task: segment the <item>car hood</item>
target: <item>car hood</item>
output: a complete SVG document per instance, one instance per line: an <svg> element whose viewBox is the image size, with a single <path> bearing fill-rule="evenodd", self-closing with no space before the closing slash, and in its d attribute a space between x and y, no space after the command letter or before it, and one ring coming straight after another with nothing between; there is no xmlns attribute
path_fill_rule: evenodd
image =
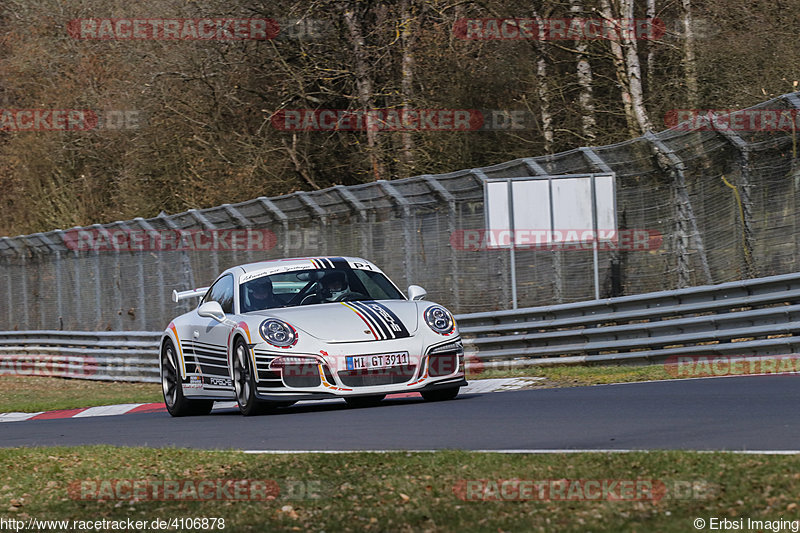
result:
<svg viewBox="0 0 800 533"><path fill-rule="evenodd" d="M418 327L418 318L419 314L416 302L403 300L381 300L316 304L289 308L273 309L251 313L250 315L263 315L282 319L297 329L323 341L334 343L378 341L409 337L414 335Z"/></svg>

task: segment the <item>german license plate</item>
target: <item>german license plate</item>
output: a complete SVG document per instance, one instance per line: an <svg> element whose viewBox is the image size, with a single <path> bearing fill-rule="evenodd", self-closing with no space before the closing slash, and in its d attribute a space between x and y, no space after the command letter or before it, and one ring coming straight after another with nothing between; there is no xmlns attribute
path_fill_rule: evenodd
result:
<svg viewBox="0 0 800 533"><path fill-rule="evenodd" d="M347 370L353 370L380 368L385 368L395 366L407 365L410 363L409 354L406 352L395 352L397 353L380 354L357 356L346 356Z"/></svg>

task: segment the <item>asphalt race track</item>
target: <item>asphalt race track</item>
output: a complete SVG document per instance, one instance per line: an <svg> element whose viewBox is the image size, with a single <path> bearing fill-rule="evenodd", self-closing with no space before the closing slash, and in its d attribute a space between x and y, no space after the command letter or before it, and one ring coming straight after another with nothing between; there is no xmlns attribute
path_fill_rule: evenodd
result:
<svg viewBox="0 0 800 533"><path fill-rule="evenodd" d="M423 450L443 449L504 450L592 449L797 450L800 446L800 375L775 375L640 383L555 389L526 390L485 394L465 394L450 402L430 403L415 399L386 400L380 407L353 409L342 404L300 405L284 409L274 414L245 419L235 410L228 410L201 417L174 419L164 412L79 419L44 420L4 423L0 429L0 447L101 444L160 447L170 446L215 449L263 450Z"/></svg>

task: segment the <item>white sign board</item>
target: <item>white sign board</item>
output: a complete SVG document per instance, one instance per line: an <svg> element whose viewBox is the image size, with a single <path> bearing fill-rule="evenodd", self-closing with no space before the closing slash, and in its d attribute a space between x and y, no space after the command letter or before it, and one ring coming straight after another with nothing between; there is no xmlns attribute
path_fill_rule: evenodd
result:
<svg viewBox="0 0 800 533"><path fill-rule="evenodd" d="M501 179L487 181L485 188L485 203L487 230L487 243L489 247L500 248L510 247L513 233L515 247L521 248L556 243L590 242L594 240L612 240L616 238L616 207L614 175L570 175L560 176Z"/></svg>
<svg viewBox="0 0 800 533"><path fill-rule="evenodd" d="M582 174L498 179L485 181L486 244L490 248L509 248L513 309L517 308L515 249L552 249L562 244L579 243L590 243L593 255L595 298L599 299L599 272L598 247L600 242L615 241L617 237L616 206L614 175Z"/></svg>

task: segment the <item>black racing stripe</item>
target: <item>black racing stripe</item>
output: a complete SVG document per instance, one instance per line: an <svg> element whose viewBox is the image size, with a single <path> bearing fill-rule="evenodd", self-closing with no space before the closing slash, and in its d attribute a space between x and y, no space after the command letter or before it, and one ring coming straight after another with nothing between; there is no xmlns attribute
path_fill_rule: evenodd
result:
<svg viewBox="0 0 800 533"><path fill-rule="evenodd" d="M406 338L410 336L410 334L398 316L387 307L379 302L373 301L362 302L375 314L384 326L390 333L392 338ZM390 325L384 324L387 320L384 314L389 317L389 321L394 323L397 327L397 330L391 328Z"/></svg>
<svg viewBox="0 0 800 533"><path fill-rule="evenodd" d="M217 376L225 378L230 379L229 377L227 368L221 368L205 366L201 364L202 374L204 377L209 375L213 376Z"/></svg>
<svg viewBox="0 0 800 533"><path fill-rule="evenodd" d="M356 301L351 301L346 304L352 305L368 322L381 338L378 340L385 340L393 338L390 331L385 326L378 318L375 314L373 310L363 305L366 302Z"/></svg>
<svg viewBox="0 0 800 533"><path fill-rule="evenodd" d="M376 324L386 339L391 339L395 338L395 334L381 318L377 312L368 305L375 302L367 301L361 302L353 302L359 304L359 308L364 314L368 315L373 323Z"/></svg>
<svg viewBox="0 0 800 533"><path fill-rule="evenodd" d="M196 340L192 342L195 344L195 345L211 349L220 350L225 351L226 350L225 346L212 344L210 343L206 343L199 341Z"/></svg>
<svg viewBox="0 0 800 533"><path fill-rule="evenodd" d="M214 360L216 361L208 361L200 359L197 361L203 368L207 367L220 368L228 369L227 364L220 364L224 362Z"/></svg>
<svg viewBox="0 0 800 533"><path fill-rule="evenodd" d="M351 304L355 304L355 307L364 315L368 317L370 322L377 330L381 332L381 336L385 339L392 339L396 338L395 332L383 321L376 311L366 304L375 303L367 301L368 302L348 302Z"/></svg>
<svg viewBox="0 0 800 533"><path fill-rule="evenodd" d="M227 361L227 356L225 355L214 352L210 352L203 350L195 349L193 355L200 357L203 357L217 361L223 361L223 362Z"/></svg>
<svg viewBox="0 0 800 533"><path fill-rule="evenodd" d="M348 270L350 269L349 263L342 257L335 257L330 260L334 268Z"/></svg>

